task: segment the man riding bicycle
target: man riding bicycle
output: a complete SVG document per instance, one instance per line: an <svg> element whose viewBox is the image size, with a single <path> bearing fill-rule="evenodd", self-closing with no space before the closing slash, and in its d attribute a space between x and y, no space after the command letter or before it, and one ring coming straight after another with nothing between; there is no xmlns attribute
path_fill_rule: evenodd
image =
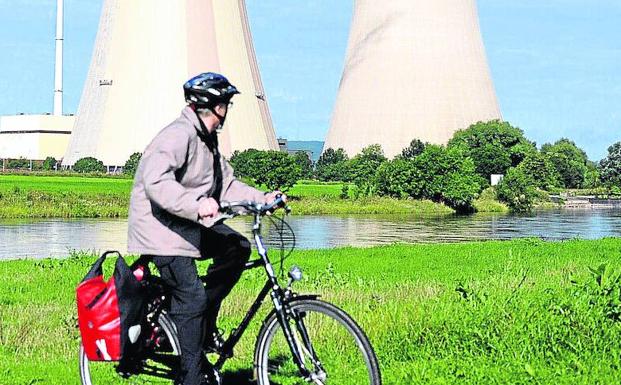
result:
<svg viewBox="0 0 621 385"><path fill-rule="evenodd" d="M234 177L232 167L219 152L217 130L224 124L231 98L240 92L223 76L213 73L203 73L191 79L183 85L187 105L177 119L159 132L145 150L135 176L130 203L128 238L128 252L151 257L162 278L172 291L171 315L176 324L181 348L181 368L175 383L184 385L213 384L217 375L204 357L204 350L209 351L217 348L222 341L215 324L221 303L239 279L251 252L250 243L246 238L221 222L218 217L219 201L251 200L265 203L273 201L279 192L266 194L239 181ZM199 280L195 261L198 257L214 259L207 271L206 286Z"/></svg>

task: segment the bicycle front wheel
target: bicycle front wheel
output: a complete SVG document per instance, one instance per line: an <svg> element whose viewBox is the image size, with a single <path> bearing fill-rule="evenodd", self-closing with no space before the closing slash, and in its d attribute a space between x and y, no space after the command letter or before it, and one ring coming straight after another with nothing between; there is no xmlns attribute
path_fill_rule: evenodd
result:
<svg viewBox="0 0 621 385"><path fill-rule="evenodd" d="M178 340L175 326L171 319L165 314L159 314L158 324L152 339L156 344L145 349L135 363L126 368L120 369L117 362L95 361L89 361L82 345L80 345L79 360L80 377L82 385L116 385L163 384L170 385L177 372L179 365L180 345Z"/></svg>
<svg viewBox="0 0 621 385"><path fill-rule="evenodd" d="M323 301L312 299L301 299L289 302L288 326L292 333L293 340L301 354L304 366L311 372L311 383L320 384L359 385L381 385L380 372L376 356L368 339L362 330L347 313L333 305ZM307 379L303 378L293 359L293 355L275 313L271 313L265 321L258 337L255 353L255 374L259 385L277 384L281 385L308 384Z"/></svg>

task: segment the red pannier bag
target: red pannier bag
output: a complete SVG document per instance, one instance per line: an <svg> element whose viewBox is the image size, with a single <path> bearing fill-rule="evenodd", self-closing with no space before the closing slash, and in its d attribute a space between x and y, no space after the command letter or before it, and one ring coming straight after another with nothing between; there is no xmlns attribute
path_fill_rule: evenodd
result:
<svg viewBox="0 0 621 385"><path fill-rule="evenodd" d="M92 361L119 361L129 352L141 332L141 323L144 315L145 301L141 282L147 272L147 265L136 264L130 268L118 251L107 251L98 259L76 289L78 314L78 323L85 352L88 359ZM102 266L108 255L118 254L113 275L108 281L104 280Z"/></svg>

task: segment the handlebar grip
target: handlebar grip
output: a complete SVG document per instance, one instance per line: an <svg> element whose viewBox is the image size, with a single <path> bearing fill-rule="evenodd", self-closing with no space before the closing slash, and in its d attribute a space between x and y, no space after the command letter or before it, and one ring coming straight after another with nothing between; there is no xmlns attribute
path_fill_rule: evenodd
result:
<svg viewBox="0 0 621 385"><path fill-rule="evenodd" d="M220 203L219 212L224 213L225 213L231 210L231 206L229 202L223 201L221 202Z"/></svg>
<svg viewBox="0 0 621 385"><path fill-rule="evenodd" d="M283 206L284 203L282 197L283 194L278 194L276 197L276 198L269 206L265 208L265 211L268 212L272 213L277 209Z"/></svg>

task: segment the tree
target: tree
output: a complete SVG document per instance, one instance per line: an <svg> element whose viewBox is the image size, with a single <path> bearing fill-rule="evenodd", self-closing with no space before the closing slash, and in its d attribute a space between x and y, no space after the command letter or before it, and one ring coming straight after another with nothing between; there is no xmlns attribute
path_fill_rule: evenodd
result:
<svg viewBox="0 0 621 385"><path fill-rule="evenodd" d="M621 187L621 142L617 142L608 148L608 153L607 157L601 160L599 166L600 178L603 183L609 186L614 186Z"/></svg>
<svg viewBox="0 0 621 385"><path fill-rule="evenodd" d="M313 163L308 153L304 151L297 151L293 156L296 163L300 168L301 172L300 177L303 179L311 179L313 176Z"/></svg>
<svg viewBox="0 0 621 385"><path fill-rule="evenodd" d="M358 154L349 161L348 168L350 180L358 187L358 192L368 196L372 192L371 189L373 185L373 178L381 164L387 161L387 160L379 144L375 144L363 148L360 154Z"/></svg>
<svg viewBox="0 0 621 385"><path fill-rule="evenodd" d="M415 198L425 198L444 203L460 212L473 211L472 203L481 189L481 178L476 172L474 163L471 158L466 157L460 147L446 148L436 145L428 145L422 153L412 160L414 169L413 174L413 180L409 187L411 196Z"/></svg>
<svg viewBox="0 0 621 385"><path fill-rule="evenodd" d="M565 188L579 188L583 186L585 179L585 175L587 171L587 163L588 159L586 154L582 149L578 148L574 142L563 138L552 144L547 143L542 146L541 151L551 162L559 174L559 180Z"/></svg>
<svg viewBox="0 0 621 385"><path fill-rule="evenodd" d="M524 171L534 182L536 187L546 190L549 190L559 186L559 174L549 158L538 152L534 152L526 156L526 157L520 165Z"/></svg>
<svg viewBox="0 0 621 385"><path fill-rule="evenodd" d="M491 174L505 174L508 168L517 166L527 155L536 151L535 144L526 139L522 130L506 122L495 120L493 121L476 123L464 130L458 130L448 144L448 148L461 147L465 155L473 160L476 168L476 172L488 182Z"/></svg>
<svg viewBox="0 0 621 385"><path fill-rule="evenodd" d="M54 157L48 156L43 162L41 168L46 171L55 170L56 168L57 161Z"/></svg>
<svg viewBox="0 0 621 385"><path fill-rule="evenodd" d="M106 173L106 168L103 163L103 162L93 157L85 157L77 160L73 167L73 171L80 173Z"/></svg>
<svg viewBox="0 0 621 385"><path fill-rule="evenodd" d="M279 151L262 151L254 149L249 149L241 152L234 152L230 160L231 165L233 166L236 177L241 178L247 178L257 185L265 185L268 189L286 191L296 183L301 178L301 169L294 157Z"/></svg>
<svg viewBox="0 0 621 385"><path fill-rule="evenodd" d="M513 212L526 212L531 210L537 196L534 180L526 173L523 167L519 166L510 168L502 180L496 187L497 198L506 203Z"/></svg>
<svg viewBox="0 0 621 385"><path fill-rule="evenodd" d="M424 151L426 144L418 139L413 139L407 147L403 149L399 157L403 159L412 159L419 155Z"/></svg>
<svg viewBox="0 0 621 385"><path fill-rule="evenodd" d="M584 188L596 188L602 185L599 167L599 164L589 160L587 163L587 170L585 174L585 177L583 185Z"/></svg>
<svg viewBox="0 0 621 385"><path fill-rule="evenodd" d="M284 192L293 186L300 178L301 170L294 158L286 153L278 151L267 151L260 159L257 169L258 172L253 176L255 183L264 185L270 190L280 190Z"/></svg>
<svg viewBox="0 0 621 385"><path fill-rule="evenodd" d="M230 162L234 170L235 176L239 178L246 178L255 179L259 172L259 168L265 161L265 152L254 149L248 149L241 152L235 151L230 158Z"/></svg>
<svg viewBox="0 0 621 385"><path fill-rule="evenodd" d="M131 154L129 158L126 162L123 168L123 172L124 174L134 176L137 170L142 155L140 152L136 152L132 154Z"/></svg>
<svg viewBox="0 0 621 385"><path fill-rule="evenodd" d="M377 171L375 178L376 188L378 195L383 196L388 196L396 198L404 198L413 195L411 190L414 177L414 166L412 160L399 158L381 164Z"/></svg>
<svg viewBox="0 0 621 385"><path fill-rule="evenodd" d="M326 181L348 181L349 179L347 167L348 156L342 148L335 150L331 148L327 148L321 155L316 164L315 171L316 176L319 180Z"/></svg>
<svg viewBox="0 0 621 385"><path fill-rule="evenodd" d="M7 166L5 166L9 169L29 169L30 167L30 161L27 159L21 157L18 159L12 159L7 162Z"/></svg>

